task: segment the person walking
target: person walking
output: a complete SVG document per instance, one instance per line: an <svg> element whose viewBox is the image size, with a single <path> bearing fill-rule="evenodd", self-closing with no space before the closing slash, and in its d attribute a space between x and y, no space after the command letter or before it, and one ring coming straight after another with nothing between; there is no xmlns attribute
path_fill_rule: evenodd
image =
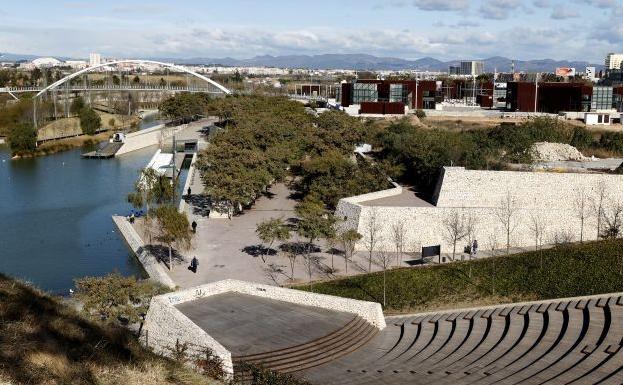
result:
<svg viewBox="0 0 623 385"><path fill-rule="evenodd" d="M192 270L194 274L195 272L196 274L197 270L199 263L197 258L196 257L192 257L194 258L191 261L191 270Z"/></svg>
<svg viewBox="0 0 623 385"><path fill-rule="evenodd" d="M187 196L190 197L191 195L191 187L188 187L187 192Z"/></svg>
<svg viewBox="0 0 623 385"><path fill-rule="evenodd" d="M193 221L191 225L193 233L196 233L197 224L196 221Z"/></svg>

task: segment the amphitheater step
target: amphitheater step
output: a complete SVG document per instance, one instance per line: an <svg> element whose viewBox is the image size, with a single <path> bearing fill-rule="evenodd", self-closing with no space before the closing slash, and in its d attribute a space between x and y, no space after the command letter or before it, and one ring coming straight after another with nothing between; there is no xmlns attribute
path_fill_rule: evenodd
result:
<svg viewBox="0 0 623 385"><path fill-rule="evenodd" d="M314 367L339 358L354 351L366 343L376 335L377 329L359 316L355 316L352 320L342 327L327 335L309 342L288 348L244 356L236 356L232 357L237 376L248 377L242 372L245 363L263 367L263 368L284 373L290 373Z"/></svg>

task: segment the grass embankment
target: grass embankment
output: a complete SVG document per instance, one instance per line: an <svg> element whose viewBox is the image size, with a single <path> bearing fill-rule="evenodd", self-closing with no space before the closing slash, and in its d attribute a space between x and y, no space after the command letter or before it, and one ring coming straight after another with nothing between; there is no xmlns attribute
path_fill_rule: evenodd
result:
<svg viewBox="0 0 623 385"><path fill-rule="evenodd" d="M155 355L141 347L134 337L125 329L95 323L84 318L58 300L4 276L0 275L0 358L0 384L99 384L103 385L130 384L179 384L194 385L219 383L194 372L180 364Z"/></svg>
<svg viewBox="0 0 623 385"><path fill-rule="evenodd" d="M532 300L539 300L616 292L623 291L623 240L608 240L596 242L563 246L550 249L499 257L418 268L406 268L387 271L387 313L397 313L447 309ZM373 273L359 276L314 284L314 292L383 303L383 273ZM299 286L300 290L308 290L307 286Z"/></svg>

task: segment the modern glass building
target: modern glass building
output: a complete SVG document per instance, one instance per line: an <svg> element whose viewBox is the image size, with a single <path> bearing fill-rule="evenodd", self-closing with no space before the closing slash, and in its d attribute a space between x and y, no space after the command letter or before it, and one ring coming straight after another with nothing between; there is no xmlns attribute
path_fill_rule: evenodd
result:
<svg viewBox="0 0 623 385"><path fill-rule="evenodd" d="M591 111L604 110L608 110L613 108L613 88L608 86L594 86L593 89L591 101Z"/></svg>
<svg viewBox="0 0 623 385"><path fill-rule="evenodd" d="M360 83L358 82L353 84L352 104L360 104L363 102L378 102L378 85L374 83Z"/></svg>

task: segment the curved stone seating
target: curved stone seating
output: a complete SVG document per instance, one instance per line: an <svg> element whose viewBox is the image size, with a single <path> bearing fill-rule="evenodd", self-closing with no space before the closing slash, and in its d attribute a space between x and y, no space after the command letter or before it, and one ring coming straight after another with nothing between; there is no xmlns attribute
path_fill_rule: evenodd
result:
<svg viewBox="0 0 623 385"><path fill-rule="evenodd" d="M468 310L386 318L387 327L357 351L317 367L303 371L299 374L313 383L324 384L499 384L570 384L623 383L623 298L619 295L604 295L583 298L547 301Z"/></svg>

